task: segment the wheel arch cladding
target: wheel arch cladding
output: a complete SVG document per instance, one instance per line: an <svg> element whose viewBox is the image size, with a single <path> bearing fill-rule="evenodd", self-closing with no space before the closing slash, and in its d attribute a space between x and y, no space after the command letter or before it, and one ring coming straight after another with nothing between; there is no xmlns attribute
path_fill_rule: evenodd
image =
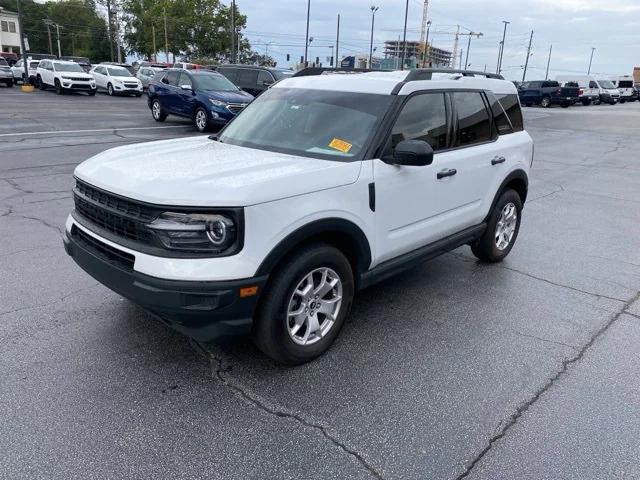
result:
<svg viewBox="0 0 640 480"><path fill-rule="evenodd" d="M314 242L319 242L331 244L343 252L351 264L354 271L354 278L358 281L359 273L366 271L371 263L371 250L368 239L362 229L351 221L339 218L329 218L308 223L291 233L276 245L262 262L256 273L257 276L269 274L273 272L289 253L306 244Z"/></svg>
<svg viewBox="0 0 640 480"><path fill-rule="evenodd" d="M501 195L508 189L512 189L517 192L521 200L523 207L527 198L528 188L528 177L525 171L521 170L515 170L508 175L503 181L494 198L489 213L490 214Z"/></svg>

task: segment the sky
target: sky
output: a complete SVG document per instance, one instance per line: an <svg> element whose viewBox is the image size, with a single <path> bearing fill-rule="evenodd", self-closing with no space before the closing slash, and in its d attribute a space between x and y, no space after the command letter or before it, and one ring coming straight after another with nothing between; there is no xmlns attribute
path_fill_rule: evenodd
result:
<svg viewBox="0 0 640 480"><path fill-rule="evenodd" d="M566 73L587 73L592 48L596 48L593 59L592 73L607 75L631 75L634 66L640 66L640 0L430 0L428 18L432 21L430 38L434 46L453 50L455 27L459 24L462 32L483 32L482 38L472 38L468 61L471 69L495 71L503 27L503 20L512 22L508 25L503 62L503 76L513 80L521 80L531 31L534 30L527 80L544 79L550 46L553 45L549 77ZM371 32L371 5L379 7L375 17L374 44L381 52L384 41L396 39L402 34L406 0L311 0L311 8L309 36L314 37L310 47L309 58L319 57L324 61L331 53L330 45L335 45L337 15L341 14L340 56L368 52ZM307 0L236 0L239 10L247 16L246 35L256 50L270 53L278 62L278 66L287 67L286 54L291 54L292 64L304 54ZM423 0L409 0L407 40L419 40ZM466 53L468 37L460 37L460 46Z"/></svg>

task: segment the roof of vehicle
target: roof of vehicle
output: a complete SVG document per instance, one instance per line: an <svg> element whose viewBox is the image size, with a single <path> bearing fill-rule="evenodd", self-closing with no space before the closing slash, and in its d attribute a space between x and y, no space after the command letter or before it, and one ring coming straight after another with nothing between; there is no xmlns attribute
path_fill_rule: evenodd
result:
<svg viewBox="0 0 640 480"><path fill-rule="evenodd" d="M218 68L223 67L227 67L247 69L255 69L273 71L286 71L288 70L274 67L260 66L256 65L238 64L220 64L215 66Z"/></svg>
<svg viewBox="0 0 640 480"><path fill-rule="evenodd" d="M419 90L456 89L472 89L489 90L499 94L517 94L517 89L512 82L499 78L488 78L484 76L470 76L485 74L480 72L466 72L435 70L426 70L396 71L368 71L360 73L337 72L329 74L294 76L286 78L275 84L272 88L299 88L338 91L345 91L357 93L392 94L405 95Z"/></svg>

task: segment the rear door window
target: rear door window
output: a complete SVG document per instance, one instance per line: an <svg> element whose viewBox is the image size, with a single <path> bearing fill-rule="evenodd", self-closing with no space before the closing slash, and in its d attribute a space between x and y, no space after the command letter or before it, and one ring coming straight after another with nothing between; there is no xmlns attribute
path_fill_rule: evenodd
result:
<svg viewBox="0 0 640 480"><path fill-rule="evenodd" d="M268 86L273 83L274 83L274 79L272 75L268 71L264 70L259 71L259 72L257 81L259 86L263 87L264 86Z"/></svg>
<svg viewBox="0 0 640 480"><path fill-rule="evenodd" d="M257 80L258 76L258 70L251 69L247 68L242 68L244 69L239 69L237 80L237 84L242 87L254 87L258 84Z"/></svg>
<svg viewBox="0 0 640 480"><path fill-rule="evenodd" d="M491 94L488 94L489 103L490 103L493 116L493 123L497 134L502 135L506 134L513 133L513 129L511 125L510 121L505 111L500 103L497 98Z"/></svg>
<svg viewBox="0 0 640 480"><path fill-rule="evenodd" d="M237 68L227 67L219 67L217 71L226 77L232 82L237 84L236 78L238 69Z"/></svg>
<svg viewBox="0 0 640 480"><path fill-rule="evenodd" d="M185 72L182 72L180 75L179 85L182 87L183 85L192 88L193 86L191 77Z"/></svg>
<svg viewBox="0 0 640 480"><path fill-rule="evenodd" d="M173 86L178 86L178 80L180 72L178 71L169 71L162 80L163 83Z"/></svg>
<svg viewBox="0 0 640 480"><path fill-rule="evenodd" d="M465 147L490 141L492 138L491 119L481 92L453 92L451 95L455 110L457 113L457 146Z"/></svg>

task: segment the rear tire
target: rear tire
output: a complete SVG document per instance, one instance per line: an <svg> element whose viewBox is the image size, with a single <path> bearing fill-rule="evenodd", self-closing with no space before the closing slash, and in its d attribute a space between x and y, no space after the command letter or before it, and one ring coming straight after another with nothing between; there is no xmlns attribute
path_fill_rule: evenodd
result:
<svg viewBox="0 0 640 480"><path fill-rule="evenodd" d="M194 113L193 122L194 120L194 125L198 132L203 133L209 128L208 114L204 108L198 107Z"/></svg>
<svg viewBox="0 0 640 480"><path fill-rule="evenodd" d="M548 97L543 97L540 104L542 108L550 108L551 106L551 99Z"/></svg>
<svg viewBox="0 0 640 480"><path fill-rule="evenodd" d="M337 337L344 323L352 304L354 293L353 271L349 262L342 252L335 247L325 244L313 244L304 247L294 253L272 274L269 282L263 293L253 326L252 334L255 344L268 356L278 362L289 365L296 365L308 362L323 354L332 344Z"/></svg>
<svg viewBox="0 0 640 480"><path fill-rule="evenodd" d="M152 116L156 122L163 122L167 119L167 114L165 113L164 112L160 103L158 99L154 99L151 106Z"/></svg>
<svg viewBox="0 0 640 480"><path fill-rule="evenodd" d="M519 231L521 219L522 205L521 198L515 190L508 189L500 196L493 209L489 217L486 230L480 239L475 243L471 247L473 253L479 260L491 263L500 262L508 255L516 241Z"/></svg>

